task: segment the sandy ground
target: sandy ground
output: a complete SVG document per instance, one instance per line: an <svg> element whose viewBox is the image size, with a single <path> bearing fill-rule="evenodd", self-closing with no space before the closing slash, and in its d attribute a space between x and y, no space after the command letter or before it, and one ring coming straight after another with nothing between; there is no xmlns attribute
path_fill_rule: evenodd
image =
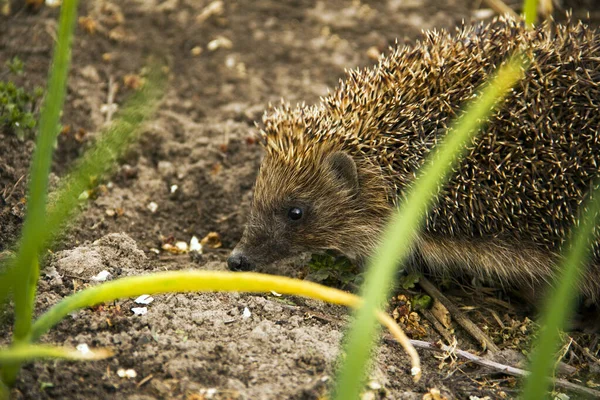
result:
<svg viewBox="0 0 600 400"><path fill-rule="evenodd" d="M57 182L108 122L102 106L107 103L110 81L120 84L113 101L120 106L135 89L132 80L141 75L150 55L164 59L169 64L169 83L162 106L146 127L142 141L131 150L113 177L97 186L87 208L46 260L35 307L38 314L71 293L93 283L90 278L106 269L115 278L159 271L194 268L224 270L226 256L240 237L262 151L255 141L255 125L269 102L288 101L313 103L337 84L345 69L372 65L377 54L395 43L408 44L417 40L422 29L453 29L461 22L487 15L479 3L465 0L311 1L258 1L218 2L182 0L96 1L82 2L75 42L65 110L54 162L52 182ZM115 357L94 363L37 362L24 367L13 393L15 398L32 399L60 398L175 399L321 399L334 373L348 316L347 309L291 296L232 294L174 294L157 296L145 315L133 315L133 298L74 313L44 336L42 342L75 346L81 343L114 349ZM378 348L365 399L419 399L434 388L447 398L515 397L518 380L462 361L442 366L432 353L421 351L425 374L418 384L412 383L407 357L398 345L385 341ZM25 75L9 78L28 88L45 84L56 24L57 9L26 10L14 2L10 16L0 16L0 68L15 55L25 62ZM0 127L0 251L5 250L17 239L23 216L24 183L33 143L20 141ZM518 360L523 346L529 342L532 313L518 305L507 304L493 313L478 304L478 297L487 293L457 298L478 325L497 332L498 345ZM223 246L213 249L206 245L202 255L172 254L161 249L164 244L204 237L217 231ZM568 361L579 368L580 382L598 378L598 367L588 365L574 353ZM412 337L434 341L440 340L439 334L423 319ZM600 20L598 7L591 1L573 2L580 17L589 9L593 24ZM13 317L8 311L0 321L0 343L6 343ZM460 348L480 353L478 345L457 328ZM136 370L137 377L128 379L117 376L120 368ZM594 344L585 334L577 340Z"/></svg>

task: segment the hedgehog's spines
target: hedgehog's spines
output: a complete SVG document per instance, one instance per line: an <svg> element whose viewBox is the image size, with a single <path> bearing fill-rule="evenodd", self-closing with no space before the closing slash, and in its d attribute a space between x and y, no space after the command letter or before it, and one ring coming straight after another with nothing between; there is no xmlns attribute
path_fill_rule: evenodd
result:
<svg viewBox="0 0 600 400"><path fill-rule="evenodd" d="M588 110L597 109L600 96L599 35L580 22L553 26L549 32L542 25L533 31L526 30L522 22L500 16L490 23L467 27L463 25L454 36L445 31L430 31L412 47L396 46L389 56L380 59L374 68L348 70L346 79L317 105L293 110L286 102L265 115L261 141L269 154L285 159L290 165L317 162L310 157L342 149L357 158L365 158L380 166L392 186L401 194L414 179L416 170L459 110L459 106L472 99L478 88L515 50L524 50L535 56L525 78L514 90L501 111L494 116L482 136L471 145L469 154L458 169L462 172L441 192L439 206L430 215L428 227L453 236L472 236L501 235L513 226L521 238L546 244L553 249L562 244L580 202L561 205L558 196L582 199L582 189L571 182L590 181L598 166L600 117ZM551 204L550 215L534 214L533 221L523 221L519 209L540 210ZM580 144L571 140L574 133L589 137L588 141ZM563 160L569 154L578 152L580 164ZM541 190L548 181L554 181L553 188ZM515 148L515 137L524 144ZM541 159L545 165L536 166Z"/></svg>

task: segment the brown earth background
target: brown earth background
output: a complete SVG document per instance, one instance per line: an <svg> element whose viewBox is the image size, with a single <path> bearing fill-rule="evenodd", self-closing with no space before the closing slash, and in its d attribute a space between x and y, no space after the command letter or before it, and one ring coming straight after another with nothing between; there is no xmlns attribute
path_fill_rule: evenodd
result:
<svg viewBox="0 0 600 400"><path fill-rule="evenodd" d="M395 43L409 44L418 39L423 29L450 29L493 16L482 2L465 0L285 1L132 0L127 2L98 0L81 2L65 108L61 119L63 130L57 144L51 181L54 186L98 135L109 120L105 111L111 82L120 85L112 101L119 107L135 90L151 57L167 62L170 80L161 107L145 126L142 141L134 146L113 176L95 185L89 202L64 238L48 253L35 307L37 315L80 288L93 284L91 277L106 269L115 278L152 272L192 268L224 270L226 256L240 237L262 151L256 141L256 125L269 102L314 103L336 85L346 69L373 65L377 56ZM133 315L133 298L72 314L42 338L42 342L71 346L110 347L116 356L104 361L81 363L59 361L37 362L24 366L12 395L17 399L320 399L333 377L348 316L345 308L288 296L208 293L157 295L144 316ZM425 372L419 384L411 381L408 358L397 344L384 340L377 350L364 399L478 398L511 398L517 396L517 379L461 361L443 363L430 352L420 351ZM11 80L28 89L45 85L57 24L58 8L42 7L34 11L13 0L10 14L0 16L0 79ZM533 313L496 291L468 289L453 297L479 326L492 333L509 364L520 364L531 338ZM7 251L17 238L24 214L25 185L33 142L20 140L0 127L0 251ZM436 341L441 337L422 316L407 313L401 300L394 298L390 309L414 338ZM571 349L564 360L578 369L571 380L592 386L599 381L600 366ZM205 246L202 255L176 254L162 249L163 245L203 237L217 231L222 247ZM600 21L600 4L592 0L562 3L562 9L574 8L574 19L586 19L596 28ZM0 320L0 344L7 344L12 325L12 312L5 311ZM17 55L26 64L22 77L6 73L4 63ZM458 347L478 354L482 349L457 327ZM578 344L598 353L598 340L587 334L572 334ZM122 378L116 373L120 368L136 370L136 378ZM492 303L483 299L500 296L503 300ZM430 389L438 389L443 397L434 397ZM417 288L404 293L414 297Z"/></svg>

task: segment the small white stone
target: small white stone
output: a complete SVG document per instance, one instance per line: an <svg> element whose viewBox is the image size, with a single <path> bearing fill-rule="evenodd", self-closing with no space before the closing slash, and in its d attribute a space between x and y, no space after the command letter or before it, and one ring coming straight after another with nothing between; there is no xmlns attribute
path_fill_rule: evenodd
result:
<svg viewBox="0 0 600 400"><path fill-rule="evenodd" d="M103 270L93 277L90 279L93 281L102 282L108 280L106 279L112 275L108 272L109 271L104 270Z"/></svg>
<svg viewBox="0 0 600 400"><path fill-rule="evenodd" d="M375 393L371 391L362 393L361 400L375 400Z"/></svg>
<svg viewBox="0 0 600 400"><path fill-rule="evenodd" d="M147 207L150 211L151 213L155 213L157 211L158 207L157 203L153 202L150 202Z"/></svg>
<svg viewBox="0 0 600 400"><path fill-rule="evenodd" d="M128 369L126 370L122 368L121 368L117 370L117 374L119 377L124 378L131 379L136 377L137 375L136 371L132 369Z"/></svg>
<svg viewBox="0 0 600 400"><path fill-rule="evenodd" d="M234 68L236 64L236 61L234 56L228 56L225 61L225 66L230 69Z"/></svg>
<svg viewBox="0 0 600 400"><path fill-rule="evenodd" d="M134 307L130 310L136 315L140 315L138 316L145 315L147 312L147 307Z"/></svg>
<svg viewBox="0 0 600 400"><path fill-rule="evenodd" d="M247 319L250 318L251 314L251 313L248 307L245 307L243 311L242 317L243 319Z"/></svg>
<svg viewBox="0 0 600 400"><path fill-rule="evenodd" d="M271 290L271 294L276 297L280 297L283 295L275 291Z"/></svg>
<svg viewBox="0 0 600 400"><path fill-rule="evenodd" d="M170 192L171 194L175 193L178 189L178 185L172 185L170 188Z"/></svg>
<svg viewBox="0 0 600 400"><path fill-rule="evenodd" d="M151 303L155 300L150 295L144 294L135 299L134 302L138 304L144 304L146 305Z"/></svg>
<svg viewBox="0 0 600 400"><path fill-rule="evenodd" d="M214 51L220 48L231 49L233 45L233 44L230 39L229 39L225 37L221 36L213 40L208 43L207 48L210 51Z"/></svg>
<svg viewBox="0 0 600 400"><path fill-rule="evenodd" d="M202 10L202 11L196 18L197 22L201 23L209 19L210 17L215 16L222 15L224 11L224 4L222 0L217 0L212 2Z"/></svg>
<svg viewBox="0 0 600 400"><path fill-rule="evenodd" d="M368 384L369 389L374 390L379 390L383 387L382 386L379 382L375 381L370 381Z"/></svg>
<svg viewBox="0 0 600 400"><path fill-rule="evenodd" d="M76 348L79 352L85 355L91 352L87 344L83 343L82 343L78 345L77 344Z"/></svg>
<svg viewBox="0 0 600 400"><path fill-rule="evenodd" d="M190 241L189 250L192 251L196 251L199 253L203 252L202 251L202 246L199 240L196 236L193 236Z"/></svg>
<svg viewBox="0 0 600 400"><path fill-rule="evenodd" d="M103 104L100 108L100 112L103 114L107 114L109 113L114 114L118 109L118 105L114 103L112 104Z"/></svg>
<svg viewBox="0 0 600 400"><path fill-rule="evenodd" d="M176 242L175 247L180 250L180 251L185 252L188 250L188 246L186 242L181 241L177 241L179 242Z"/></svg>

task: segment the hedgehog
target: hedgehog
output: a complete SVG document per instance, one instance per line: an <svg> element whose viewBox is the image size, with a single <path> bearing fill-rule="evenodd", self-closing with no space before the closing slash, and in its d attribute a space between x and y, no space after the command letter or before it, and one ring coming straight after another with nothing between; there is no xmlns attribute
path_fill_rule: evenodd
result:
<svg viewBox="0 0 600 400"><path fill-rule="evenodd" d="M581 22L552 23L548 21L529 31L521 21L505 17L472 26L463 25L453 34L446 31L428 31L414 46L398 46L373 67L348 71L336 90L315 105L292 107L285 103L264 113L259 139L265 150L243 236L227 260L230 270L251 270L303 253L337 252L362 265L372 256L387 222L406 194L428 154L443 137L466 103L475 98L481 85L516 51L525 52L532 60L529 68L476 138L469 143L464 157L454 170L451 179L442 188L416 240L407 266L423 273L473 277L505 287L539 293L552 284L563 247L597 178L600 159L600 34ZM581 280L580 293L593 304L600 304L600 239L592 240L593 253L586 278Z"/></svg>

